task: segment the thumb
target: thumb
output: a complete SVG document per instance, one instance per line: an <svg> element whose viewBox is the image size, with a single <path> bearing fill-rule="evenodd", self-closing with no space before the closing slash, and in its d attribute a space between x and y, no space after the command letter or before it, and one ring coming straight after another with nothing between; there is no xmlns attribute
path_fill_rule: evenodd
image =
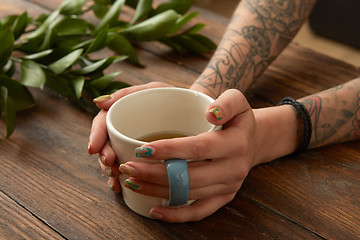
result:
<svg viewBox="0 0 360 240"><path fill-rule="evenodd" d="M207 110L206 117L209 122L215 125L222 125L231 119L235 116L244 112L251 108L245 97L239 90L233 89L229 89L224 92L211 104L209 106Z"/></svg>

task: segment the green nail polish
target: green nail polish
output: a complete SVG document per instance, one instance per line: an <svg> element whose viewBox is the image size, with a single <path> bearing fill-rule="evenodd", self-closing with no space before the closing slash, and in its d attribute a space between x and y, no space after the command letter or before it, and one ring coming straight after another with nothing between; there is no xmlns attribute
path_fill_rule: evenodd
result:
<svg viewBox="0 0 360 240"><path fill-rule="evenodd" d="M141 189L141 185L132 179L126 179L125 182L125 187L126 187L132 190L136 191L140 191Z"/></svg>
<svg viewBox="0 0 360 240"><path fill-rule="evenodd" d="M114 191L114 188L112 184L109 184L109 189L112 191Z"/></svg>
<svg viewBox="0 0 360 240"><path fill-rule="evenodd" d="M154 152L154 149L150 147L139 147L135 149L135 151L136 157L145 158L145 157L149 157L153 156Z"/></svg>

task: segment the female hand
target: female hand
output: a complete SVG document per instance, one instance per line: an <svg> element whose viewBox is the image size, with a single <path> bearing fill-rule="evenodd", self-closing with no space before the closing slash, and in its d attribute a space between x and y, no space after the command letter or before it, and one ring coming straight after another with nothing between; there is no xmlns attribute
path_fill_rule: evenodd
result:
<svg viewBox="0 0 360 240"><path fill-rule="evenodd" d="M188 163L189 171L190 194L189 199L198 199L193 205L180 208L154 207L151 211L150 215L155 218L171 222L177 222L198 221L210 215L233 199L251 168L259 163L266 162L291 153L297 148L297 127L296 112L290 105L252 110L244 96L240 91L232 89L223 93L214 103L210 105L206 114L207 120L214 125L223 125L223 130L215 132L208 132L195 136L173 139L161 140L149 143L138 149L140 156L143 150L150 149L154 152L148 159L159 160L173 158L177 158L201 160L208 159L204 161L196 161ZM115 191L120 191L119 175L120 171L130 176L124 185L139 193L157 197L168 198L169 194L168 181L166 170L163 164L148 163L136 161L122 164L119 171L115 155L107 141L107 134L105 121L106 111L114 101L129 93L143 89L154 87L168 86L161 83L152 83L144 85L133 87L115 94L110 99L97 104L102 110L94 120L90 134L89 149L90 154L99 153L99 161L102 169L109 176L109 186Z"/></svg>
<svg viewBox="0 0 360 240"><path fill-rule="evenodd" d="M210 106L206 116L209 122L216 125L223 125L223 130L214 132L208 132L195 136L155 141L137 148L136 152L150 160L158 160L175 158L200 160L207 159L203 161L188 162L190 191L189 200L198 200L191 205L179 208L174 208L158 206L153 208L150 213L151 217L171 222L177 222L198 221L210 215L234 198L241 186L250 169L260 161L261 155L260 149L263 137L259 131L253 111L240 91L231 89L225 92ZM139 193L156 197L169 198L168 178L164 164L158 163L149 163L138 161L133 161L120 165L120 171L130 176L125 182L125 186ZM153 153L148 157L149 152Z"/></svg>
<svg viewBox="0 0 360 240"><path fill-rule="evenodd" d="M88 152L90 155L95 154L99 154L99 163L102 170L109 178L108 183L110 189L118 193L121 189L118 176L119 177L120 173L119 168L119 164L116 159L116 156L111 147L108 141L108 136L106 124L106 117L107 111L114 102L123 97L131 93L146 89L152 88L165 87L172 87L171 85L159 82L151 82L151 83L140 85L130 87L122 89L110 95L101 96L93 100L99 108L102 109L93 120L89 139L88 148Z"/></svg>

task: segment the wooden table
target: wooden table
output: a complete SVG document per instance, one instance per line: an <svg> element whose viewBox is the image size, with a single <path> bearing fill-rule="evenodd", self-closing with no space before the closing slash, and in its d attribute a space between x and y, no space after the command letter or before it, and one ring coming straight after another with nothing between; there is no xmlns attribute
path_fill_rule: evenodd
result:
<svg viewBox="0 0 360 240"><path fill-rule="evenodd" d="M9 141L0 141L0 239L210 239L337 239L352 240L360 238L360 152L359 141L336 145L308 151L300 156L279 159L252 169L235 199L211 216L199 222L179 224L172 224L141 217L127 208L120 195L107 190L107 176L101 172L97 162L97 156L87 156L87 142L93 115L82 111L50 91L33 90L38 106L19 114L15 131ZM359 76L359 68L291 43L273 64L246 94L253 107L272 106L285 96L300 97L326 89ZM118 79L131 84L138 84L156 80L170 83L180 87L188 87L196 78L210 59L189 54L178 55L159 43L148 43L140 45L138 52L141 60L147 67L142 69L122 62L112 68L124 70ZM58 7L60 0L0 0L0 16L27 11L31 17ZM202 32L218 43L229 19L212 12L193 7L202 12L196 20L208 24ZM0 120L0 138L4 138L4 121Z"/></svg>

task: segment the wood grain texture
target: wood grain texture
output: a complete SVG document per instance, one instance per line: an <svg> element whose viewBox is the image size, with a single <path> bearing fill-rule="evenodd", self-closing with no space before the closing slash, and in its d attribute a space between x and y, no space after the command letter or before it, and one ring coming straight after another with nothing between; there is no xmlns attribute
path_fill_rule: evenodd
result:
<svg viewBox="0 0 360 240"><path fill-rule="evenodd" d="M360 235L360 146L359 141L331 146L309 151L297 157L280 159L254 168L234 200L208 218L196 223L172 224L143 218L129 210L122 200L121 194L115 194L107 189L107 178L99 169L96 156L88 156L86 148L93 115L81 111L72 104L48 90L43 91L32 89L38 106L19 113L15 132L9 140L0 142L0 238L4 236L9 239L178 239L358 239ZM285 96L302 97L331 87L360 76L358 68L291 43L263 75L246 93L252 107L272 106ZM123 70L117 79L133 85L153 81L167 82L182 87L189 87L209 61L209 56L201 57L183 53L179 54L158 43L137 44L140 59L147 68L139 68L127 63L114 64L108 71ZM0 17L28 10L29 15L43 13L55 8L60 4L60 0L43 1L35 0L1 0ZM202 9L198 20L207 24L203 32L218 43L229 19ZM0 121L0 138L4 137L4 122ZM100 56L113 54L106 50L96 53ZM24 225L31 226L28 230Z"/></svg>
<svg viewBox="0 0 360 240"><path fill-rule="evenodd" d="M3 239L65 239L54 230L49 227L40 219L32 215L25 209L20 205L17 204L14 200L7 197L4 193L0 191L0 238Z"/></svg>

